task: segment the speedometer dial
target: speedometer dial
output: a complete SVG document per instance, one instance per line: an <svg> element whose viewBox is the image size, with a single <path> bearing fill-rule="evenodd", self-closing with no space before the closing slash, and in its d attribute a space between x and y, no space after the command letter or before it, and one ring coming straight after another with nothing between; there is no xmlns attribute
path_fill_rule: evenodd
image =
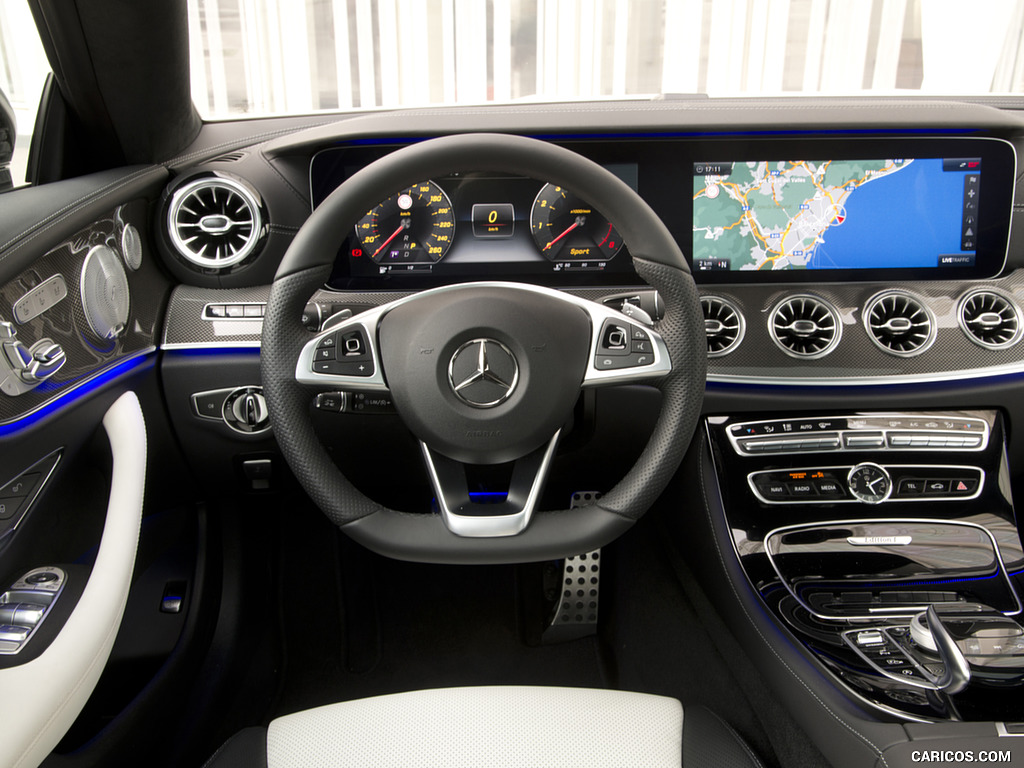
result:
<svg viewBox="0 0 1024 768"><path fill-rule="evenodd" d="M539 192L531 210L531 233L542 254L553 261L607 261L616 255L623 245L621 239L611 223L582 199L561 187L547 183Z"/></svg>
<svg viewBox="0 0 1024 768"><path fill-rule="evenodd" d="M442 259L451 246L455 228L455 218L450 199L434 181L424 181L405 189L381 202L366 214L356 225L356 234L365 253L374 261L380 264L420 263L433 263Z"/></svg>

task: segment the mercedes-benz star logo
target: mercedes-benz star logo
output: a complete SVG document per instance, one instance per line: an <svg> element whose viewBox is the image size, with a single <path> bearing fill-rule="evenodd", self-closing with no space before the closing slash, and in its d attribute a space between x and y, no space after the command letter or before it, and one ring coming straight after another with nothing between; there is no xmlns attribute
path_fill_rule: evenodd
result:
<svg viewBox="0 0 1024 768"><path fill-rule="evenodd" d="M455 395L465 403L478 408L489 408L499 405L510 397L518 383L519 369L516 358L506 346L495 340L481 338L467 342L458 348L450 360L448 372L449 381Z"/></svg>

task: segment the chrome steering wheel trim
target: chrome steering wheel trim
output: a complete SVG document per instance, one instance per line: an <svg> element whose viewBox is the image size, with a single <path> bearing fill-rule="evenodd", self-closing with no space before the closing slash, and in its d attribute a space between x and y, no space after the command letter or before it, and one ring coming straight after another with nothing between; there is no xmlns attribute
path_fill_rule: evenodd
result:
<svg viewBox="0 0 1024 768"><path fill-rule="evenodd" d="M673 369L667 345L661 335L654 328L645 328L652 341L653 363L639 367L608 370L600 370L594 362L598 356L599 334L607 320L627 325L638 325L636 321L616 310L566 293L545 287L522 284L489 281L440 287L399 299L366 311L315 336L303 346L295 366L295 378L299 383L327 389L331 388L365 392L387 392L379 350L378 331L381 320L395 308L432 294L444 294L470 287L500 287L504 289L545 295L579 308L588 315L591 328L586 375L579 385L584 388L650 381L665 376ZM313 368L316 352L324 339L338 332L343 333L356 328L365 332L375 373L368 377L314 372Z"/></svg>

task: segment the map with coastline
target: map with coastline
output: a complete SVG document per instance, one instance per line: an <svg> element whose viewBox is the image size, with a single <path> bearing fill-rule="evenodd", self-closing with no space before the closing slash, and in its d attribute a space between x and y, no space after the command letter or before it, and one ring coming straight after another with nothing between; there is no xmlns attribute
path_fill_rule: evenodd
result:
<svg viewBox="0 0 1024 768"><path fill-rule="evenodd" d="M761 270L833 268L838 264L825 255L829 232L847 222L847 204L867 186L881 184L909 168L915 161L911 159L739 162L730 164L708 164L717 174L703 174L701 165L695 167L693 195L694 207L693 229L694 259L728 263L718 267L733 270Z"/></svg>

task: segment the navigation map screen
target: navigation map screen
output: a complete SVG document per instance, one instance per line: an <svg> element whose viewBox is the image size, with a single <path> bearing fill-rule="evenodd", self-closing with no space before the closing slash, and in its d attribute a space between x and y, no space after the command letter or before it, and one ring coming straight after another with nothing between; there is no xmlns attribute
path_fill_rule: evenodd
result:
<svg viewBox="0 0 1024 768"><path fill-rule="evenodd" d="M975 267L979 251L980 214L987 202L997 203L993 190L986 188L982 156L933 158L891 157L864 159L783 160L693 163L693 266L697 273L772 272L800 270L931 269Z"/></svg>

